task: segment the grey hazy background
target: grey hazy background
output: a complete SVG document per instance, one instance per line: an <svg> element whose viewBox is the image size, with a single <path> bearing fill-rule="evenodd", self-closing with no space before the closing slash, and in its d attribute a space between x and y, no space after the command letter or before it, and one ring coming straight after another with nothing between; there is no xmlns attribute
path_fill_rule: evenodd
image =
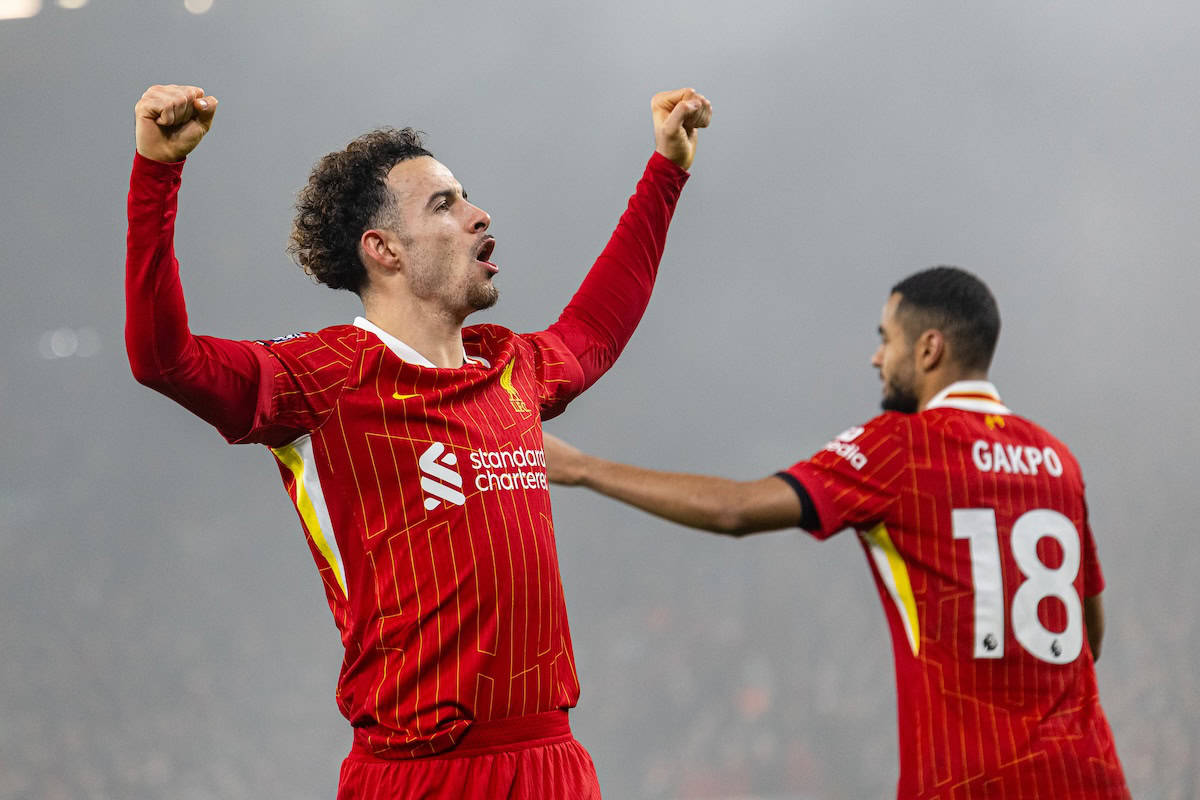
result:
<svg viewBox="0 0 1200 800"><path fill-rule="evenodd" d="M226 446L206 425L131 380L122 346L124 217L134 102L151 82L197 82L222 100L214 130L186 167L177 240L194 331L236 337L267 337L349 320L356 299L313 286L283 255L293 198L315 158L377 124L415 125L493 219L503 300L485 319L529 331L551 322L604 242L653 147L647 100L658 89L695 85L716 107L673 226L654 302L617 368L549 428L601 454L661 467L756 478L788 465L876 411L878 379L869 365L879 308L894 281L931 263L961 264L991 282L1006 320L993 375L1009 405L1070 442L1084 467L1108 588L1109 627L1098 678L1135 798L1200 797L1200 663L1196 343L1200 13L1197 3L720 2L607 3L217 2L199 17L176 2L93 1L76 12L49 5L33 20L0 22L0 349L0 796L7 798L331 798L350 737L332 699L341 650L309 552L268 453ZM799 532L728 541L671 526L577 490L554 490L559 547L584 695L571 723L594 757L607 798L880 798L893 796L897 768L891 647L867 565L851 534L820 545Z"/></svg>

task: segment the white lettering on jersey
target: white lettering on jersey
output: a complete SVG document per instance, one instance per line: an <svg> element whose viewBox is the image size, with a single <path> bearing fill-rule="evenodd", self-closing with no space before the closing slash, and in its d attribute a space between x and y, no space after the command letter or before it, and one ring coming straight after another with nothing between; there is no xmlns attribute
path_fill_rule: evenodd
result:
<svg viewBox="0 0 1200 800"><path fill-rule="evenodd" d="M835 441L852 442L865 432L865 428L860 426L856 426L847 429L835 437Z"/></svg>
<svg viewBox="0 0 1200 800"><path fill-rule="evenodd" d="M825 445L824 450L832 452L846 460L855 469L860 471L868 462L868 458L853 441L865 432L865 428L856 425L837 435L834 440Z"/></svg>
<svg viewBox="0 0 1200 800"><path fill-rule="evenodd" d="M1031 475L1037 475L1042 467L1051 477L1060 477L1063 473L1063 467L1060 457L1054 449L1048 446L1040 449L1032 446L1010 445L979 439L972 444L972 459L977 469L984 472Z"/></svg>
<svg viewBox="0 0 1200 800"><path fill-rule="evenodd" d="M491 451L477 450L470 454L471 465L477 472L474 481L475 488L480 491L488 491L526 489L549 489L545 469L545 456L543 450L525 449Z"/></svg>

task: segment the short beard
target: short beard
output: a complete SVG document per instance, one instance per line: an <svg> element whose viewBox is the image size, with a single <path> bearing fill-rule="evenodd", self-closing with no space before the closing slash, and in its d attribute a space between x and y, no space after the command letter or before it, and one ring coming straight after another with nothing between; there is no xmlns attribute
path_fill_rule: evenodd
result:
<svg viewBox="0 0 1200 800"><path fill-rule="evenodd" d="M484 310L492 307L497 303L499 296L499 290L490 282L472 285L468 291L467 301L471 308L476 311Z"/></svg>
<svg viewBox="0 0 1200 800"><path fill-rule="evenodd" d="M894 411L906 414L915 414L918 410L918 397L909 389L899 387L892 383L888 383L885 387L885 391L880 405L884 411Z"/></svg>

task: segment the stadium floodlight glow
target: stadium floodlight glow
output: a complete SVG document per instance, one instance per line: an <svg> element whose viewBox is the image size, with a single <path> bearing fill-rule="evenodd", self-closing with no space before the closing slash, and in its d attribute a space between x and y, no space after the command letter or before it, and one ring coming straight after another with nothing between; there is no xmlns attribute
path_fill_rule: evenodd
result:
<svg viewBox="0 0 1200 800"><path fill-rule="evenodd" d="M47 359L64 358L75 355L78 348L78 336L74 330L67 328L62 328L45 332L39 342L39 349L43 357Z"/></svg>
<svg viewBox="0 0 1200 800"><path fill-rule="evenodd" d="M98 354L102 348L99 335L94 328L84 327L77 329L63 327L45 331L39 339L38 350L43 358L49 360L73 357L89 358Z"/></svg>
<svg viewBox="0 0 1200 800"><path fill-rule="evenodd" d="M191 14L202 14L207 12L212 8L213 0L184 0L184 6Z"/></svg>
<svg viewBox="0 0 1200 800"><path fill-rule="evenodd" d="M41 9L41 0L0 0L0 20L9 19L16 19L34 17Z"/></svg>
<svg viewBox="0 0 1200 800"><path fill-rule="evenodd" d="M59 7L70 10L75 10L81 8L87 4L88 0L56 0L56 3Z"/></svg>

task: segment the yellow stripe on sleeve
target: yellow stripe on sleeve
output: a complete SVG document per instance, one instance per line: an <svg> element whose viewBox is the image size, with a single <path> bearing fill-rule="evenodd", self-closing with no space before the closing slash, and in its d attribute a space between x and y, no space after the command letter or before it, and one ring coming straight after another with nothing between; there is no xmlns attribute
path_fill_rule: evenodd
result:
<svg viewBox="0 0 1200 800"><path fill-rule="evenodd" d="M283 447L272 448L273 455L293 474L295 482L295 503L308 533L318 550L333 572L344 595L348 596L341 560L316 471L316 466L311 457L311 440L309 436L305 436Z"/></svg>
<svg viewBox="0 0 1200 800"><path fill-rule="evenodd" d="M914 596L906 564L893 543L884 524L880 523L873 529L862 534L869 547L874 563L896 606L903 624L914 656L918 654L920 637L919 623Z"/></svg>

